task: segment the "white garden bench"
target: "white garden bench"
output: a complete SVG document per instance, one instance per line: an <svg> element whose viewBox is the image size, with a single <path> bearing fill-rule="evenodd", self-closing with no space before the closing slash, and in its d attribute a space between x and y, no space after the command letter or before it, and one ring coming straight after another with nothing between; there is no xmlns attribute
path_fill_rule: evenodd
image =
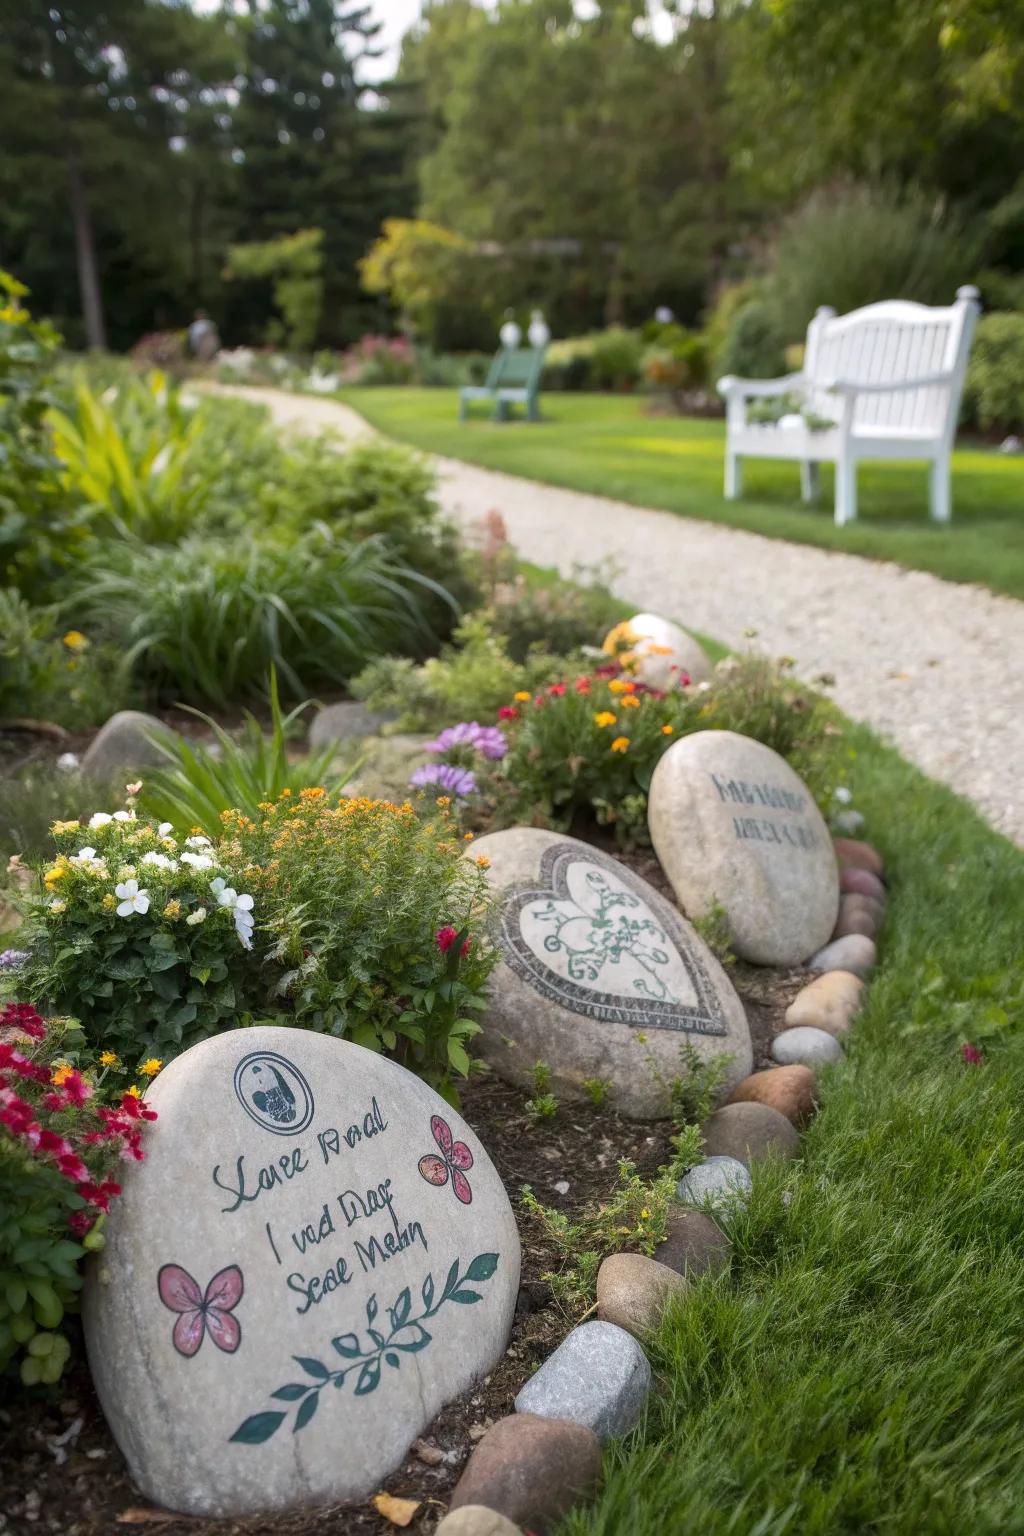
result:
<svg viewBox="0 0 1024 1536"><path fill-rule="evenodd" d="M915 460L928 462L931 518L946 523L951 517L950 460L973 329L979 309L977 288L960 287L954 305L934 308L901 300L880 302L838 317L830 307L821 307L808 327L803 370L779 379L757 380L726 376L717 383L727 407L725 497L732 500L740 496L744 456L799 460L803 501L812 501L817 496L819 464L835 463L835 521L838 526L855 520L857 507L856 469L860 460ZM774 424L747 421L749 400L793 395L793 409Z"/></svg>

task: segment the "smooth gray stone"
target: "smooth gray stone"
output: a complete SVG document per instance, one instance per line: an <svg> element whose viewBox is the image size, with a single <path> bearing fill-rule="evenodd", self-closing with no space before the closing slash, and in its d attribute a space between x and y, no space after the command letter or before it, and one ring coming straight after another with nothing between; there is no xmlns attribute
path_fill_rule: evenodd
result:
<svg viewBox="0 0 1024 1536"><path fill-rule="evenodd" d="M724 912L731 944L738 956L757 964L796 966L831 936L839 909L839 879L836 857L830 833L807 786L782 757L758 741L730 731L705 730L676 741L657 763L649 793L648 822L653 845L682 909L692 918L708 916L719 906Z"/></svg>
<svg viewBox="0 0 1024 1536"><path fill-rule="evenodd" d="M828 943L806 962L807 969L822 972L842 970L849 972L862 979L866 979L876 962L877 952L875 943L865 935L851 934Z"/></svg>
<svg viewBox="0 0 1024 1536"><path fill-rule="evenodd" d="M155 1504L190 1514L228 1518L364 1498L379 1489L440 1410L496 1365L506 1348L519 1286L521 1243L502 1181L475 1133L429 1085L381 1055L311 1030L260 1026L223 1031L174 1059L146 1090L158 1118L144 1129L145 1160L119 1169L123 1190L106 1223L106 1247L88 1267L83 1312L90 1366L100 1402L137 1485Z"/></svg>
<svg viewBox="0 0 1024 1536"><path fill-rule="evenodd" d="M629 1333L613 1324L591 1320L575 1328L521 1390L515 1400L515 1411L551 1418L566 1418L590 1427L602 1439L626 1433L641 1415L651 1387L651 1369L643 1349Z"/></svg>
<svg viewBox="0 0 1024 1536"><path fill-rule="evenodd" d="M378 734L383 726L396 717L392 712L371 711L362 701L344 701L322 707L313 720L309 732L309 745L312 750L320 749L330 744L340 744Z"/></svg>
<svg viewBox="0 0 1024 1536"><path fill-rule="evenodd" d="M737 1158L726 1155L714 1155L689 1170L677 1184L676 1199L683 1204L703 1208L708 1206L717 1211L742 1209L746 1203L746 1196L752 1188L751 1176L745 1165Z"/></svg>
<svg viewBox="0 0 1024 1536"><path fill-rule="evenodd" d="M774 1038L770 1052L772 1059L781 1065L801 1064L813 1067L829 1064L841 1060L844 1053L839 1040L824 1030L811 1026L797 1026L785 1030Z"/></svg>
<svg viewBox="0 0 1024 1536"><path fill-rule="evenodd" d="M667 900L623 864L582 841L538 828L516 827L480 837L466 848L468 858L488 858L487 880L497 895L494 934L503 955L491 978L479 1049L502 1078L530 1088L535 1064L542 1061L551 1068L553 1093L567 1099L585 1097L584 1081L598 1078L608 1085L610 1101L619 1113L638 1119L671 1114L670 1084L685 1070L680 1047L688 1044L703 1063L727 1057L722 1096L752 1070L752 1046L744 1007L724 971L696 931Z"/></svg>
<svg viewBox="0 0 1024 1536"><path fill-rule="evenodd" d="M177 734L157 718L144 712L128 710L118 712L105 723L82 757L80 768L82 775L98 781L110 781L120 772L165 765L166 760L149 738L153 734L173 739Z"/></svg>

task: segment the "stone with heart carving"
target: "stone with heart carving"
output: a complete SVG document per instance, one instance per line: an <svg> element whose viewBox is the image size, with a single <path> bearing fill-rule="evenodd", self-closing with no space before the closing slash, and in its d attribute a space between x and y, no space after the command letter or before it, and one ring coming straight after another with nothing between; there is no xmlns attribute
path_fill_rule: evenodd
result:
<svg viewBox="0 0 1024 1536"><path fill-rule="evenodd" d="M685 1073L691 1059L730 1058L723 1093L750 1071L752 1048L743 1006L720 965L692 927L673 906L623 864L578 839L525 826L490 834L473 842L472 855L489 859L488 878L498 894L493 931L503 957L492 979L480 1050L503 1078L531 1087L536 1063L544 1061L551 1070L554 1093L579 1098L588 1079L607 1084L610 1102L622 1113L638 1118L668 1114L670 1083Z"/></svg>

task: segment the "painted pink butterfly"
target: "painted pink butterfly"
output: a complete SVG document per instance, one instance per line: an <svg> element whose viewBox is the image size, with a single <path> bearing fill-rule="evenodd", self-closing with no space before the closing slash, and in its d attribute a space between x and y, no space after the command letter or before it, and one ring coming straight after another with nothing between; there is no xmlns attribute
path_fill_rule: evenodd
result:
<svg viewBox="0 0 1024 1536"><path fill-rule="evenodd" d="M472 1168L474 1160L471 1150L464 1142L454 1140L452 1131L444 1119L438 1115L433 1115L430 1122L432 1134L443 1155L428 1153L419 1160L418 1168L422 1177L433 1185L440 1187L446 1185L450 1175L455 1195L461 1203L468 1205L472 1202L472 1191L464 1171Z"/></svg>
<svg viewBox="0 0 1024 1536"><path fill-rule="evenodd" d="M241 1343L241 1323L232 1315L243 1294L243 1278L241 1270L235 1264L224 1268L211 1279L204 1294L192 1276L178 1264L167 1264L161 1267L158 1276L158 1292L164 1305L179 1315L173 1327L172 1341L178 1353L190 1358L197 1353L207 1331L219 1350L233 1355Z"/></svg>

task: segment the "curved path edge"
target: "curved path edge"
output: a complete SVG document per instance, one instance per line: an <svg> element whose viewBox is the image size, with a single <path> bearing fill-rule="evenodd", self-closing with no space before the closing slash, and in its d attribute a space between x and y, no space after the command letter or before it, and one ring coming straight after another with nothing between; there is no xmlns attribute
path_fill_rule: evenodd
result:
<svg viewBox="0 0 1024 1536"><path fill-rule="evenodd" d="M494 508L502 514L511 540L523 558L570 575L580 567L611 567L614 590L626 601L664 614L739 650L753 643L774 655L792 656L799 676L808 681L833 677L832 695L846 714L867 724L926 773L970 799L997 830L1024 846L1024 800L1020 788L1024 749L1024 602L899 566L805 546L481 468L459 460L436 457L442 506L465 528ZM354 409L337 401L264 388L217 389L265 404L277 424L307 431L335 430L346 440L374 435L374 430Z"/></svg>

